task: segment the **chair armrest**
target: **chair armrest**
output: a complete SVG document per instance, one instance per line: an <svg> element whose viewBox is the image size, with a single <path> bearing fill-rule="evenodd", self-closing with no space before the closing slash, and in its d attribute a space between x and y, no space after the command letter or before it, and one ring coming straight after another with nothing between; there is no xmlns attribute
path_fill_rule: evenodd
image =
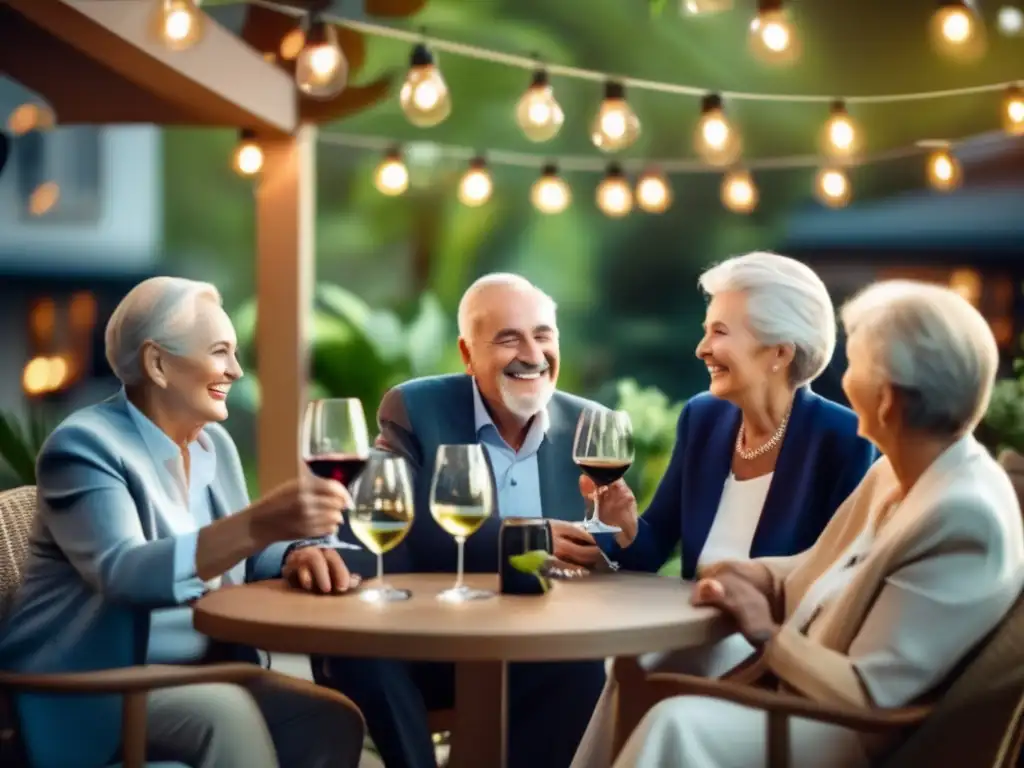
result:
<svg viewBox="0 0 1024 768"><path fill-rule="evenodd" d="M899 708L865 710L858 708L820 703L794 695L785 694L724 681L669 673L652 673L647 676L646 681L658 699L682 695L697 695L720 699L768 712L835 724L861 732L881 732L920 724L933 710L928 706L911 706Z"/></svg>
<svg viewBox="0 0 1024 768"><path fill-rule="evenodd" d="M76 694L131 693L201 683L240 683L257 677L265 672L259 665L244 663L224 663L198 666L149 665L71 673L43 674L28 674L0 671L0 690L45 693Z"/></svg>

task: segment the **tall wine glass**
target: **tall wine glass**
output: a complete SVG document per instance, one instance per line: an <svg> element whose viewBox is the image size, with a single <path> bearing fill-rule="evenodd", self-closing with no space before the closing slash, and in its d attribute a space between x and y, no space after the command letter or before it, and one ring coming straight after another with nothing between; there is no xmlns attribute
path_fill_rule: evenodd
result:
<svg viewBox="0 0 1024 768"><path fill-rule="evenodd" d="M494 593L490 591L473 589L464 584L464 546L466 538L476 532L493 512L493 485L489 467L481 445L477 444L441 445L438 449L430 499L432 515L442 529L454 537L458 551L456 583L453 587L438 594L438 599L445 602L457 603L493 597Z"/></svg>
<svg viewBox="0 0 1024 768"><path fill-rule="evenodd" d="M308 404L305 411L303 434L303 458L310 470L317 476L338 481L350 488L364 468L369 452L369 440L366 422L361 402L354 398L314 400Z"/></svg>
<svg viewBox="0 0 1024 768"><path fill-rule="evenodd" d="M582 411L577 425L573 453L573 459L583 472L591 478L597 487L593 498L594 506L592 515L577 525L589 533L619 533L621 528L603 523L599 517L599 497L603 489L624 476L634 460L634 445L631 422L628 413L601 408L592 408Z"/></svg>
<svg viewBox="0 0 1024 768"><path fill-rule="evenodd" d="M349 514L350 527L358 540L377 557L377 583L369 588L365 588L358 594L366 602L383 603L406 600L411 596L410 590L396 589L383 581L383 555L398 546L408 533L414 518L414 496L410 473L405 458L381 454L370 458L355 484L353 495L353 508Z"/></svg>

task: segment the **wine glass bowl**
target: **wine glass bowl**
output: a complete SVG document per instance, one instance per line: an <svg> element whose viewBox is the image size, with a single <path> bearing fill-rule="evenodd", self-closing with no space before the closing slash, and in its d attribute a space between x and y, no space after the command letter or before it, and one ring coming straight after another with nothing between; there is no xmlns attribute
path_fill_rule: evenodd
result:
<svg viewBox="0 0 1024 768"><path fill-rule="evenodd" d="M350 488L365 467L369 451L369 440L365 417L361 402L356 398L318 399L309 403L305 412L302 443L303 447L303 459L312 473L320 477L337 480Z"/></svg>
<svg viewBox="0 0 1024 768"><path fill-rule="evenodd" d="M634 458L634 443L630 418L626 412L600 408L589 408L580 413L574 441L573 460L596 485L593 514L577 525L589 533L619 533L621 528L601 522L599 515L599 498L603 489L621 479L631 466Z"/></svg>
<svg viewBox="0 0 1024 768"><path fill-rule="evenodd" d="M455 586L438 594L438 599L444 602L459 603L493 597L493 592L469 588L463 581L465 539L480 529L494 510L493 483L483 447L478 444L462 445L442 445L438 447L436 465L430 495L431 514L438 525L455 539L457 547L457 574Z"/></svg>
<svg viewBox="0 0 1024 768"><path fill-rule="evenodd" d="M411 477L405 458L389 455L378 455L370 458L355 484L353 491L353 507L349 513L349 524L355 537L377 558L377 583L359 592L360 599L368 602L383 603L407 600L411 595L410 591L392 587L383 581L383 556L403 542L414 520L414 498Z"/></svg>

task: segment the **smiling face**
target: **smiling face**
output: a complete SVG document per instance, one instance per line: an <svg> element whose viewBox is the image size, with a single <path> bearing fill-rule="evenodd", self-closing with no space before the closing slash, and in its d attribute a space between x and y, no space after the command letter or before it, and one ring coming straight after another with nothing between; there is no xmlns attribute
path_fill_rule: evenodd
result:
<svg viewBox="0 0 1024 768"><path fill-rule="evenodd" d="M758 341L749 325L746 294L741 291L724 291L714 295L708 305L704 326L704 335L694 352L707 366L710 377L709 391L718 397L734 401L740 400L745 392L785 373L785 364L791 360L792 352L788 347L767 346Z"/></svg>
<svg viewBox="0 0 1024 768"><path fill-rule="evenodd" d="M467 338L460 338L459 345L467 372L474 376L482 396L492 408L501 407L518 419L527 420L545 408L554 392L559 368L559 348L555 309L550 299L537 290L518 286L494 285L477 290L466 313L470 321Z"/></svg>
<svg viewBox="0 0 1024 768"><path fill-rule="evenodd" d="M161 391L161 398L169 409L175 412L181 421L204 423L225 420L228 415L226 400L232 383L244 375L236 357L237 340L234 329L226 313L217 303L202 297L197 303L194 324L190 330L185 350L178 355L150 343L143 356L144 364L150 379Z"/></svg>

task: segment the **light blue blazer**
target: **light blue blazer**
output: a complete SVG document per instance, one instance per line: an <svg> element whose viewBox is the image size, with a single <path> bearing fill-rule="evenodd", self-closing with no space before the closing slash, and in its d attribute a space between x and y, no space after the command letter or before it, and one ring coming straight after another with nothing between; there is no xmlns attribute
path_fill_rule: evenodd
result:
<svg viewBox="0 0 1024 768"><path fill-rule="evenodd" d="M166 490L166 471L151 454L122 393L74 413L55 430L43 446L36 466L40 511L31 537L23 584L0 631L0 668L29 673L52 673L118 668L146 663L151 610L181 606L203 595L207 585L195 574L196 533L180 533L181 505ZM15 700L20 727L33 767L54 768L102 766L113 759L120 744L121 698L111 695L92 697L21 695ZM211 514L216 520L245 508L249 502L237 449L223 426L212 424L204 427L203 438L216 454L216 471L209 486ZM278 577L288 541L272 546L223 575L224 584Z"/></svg>

